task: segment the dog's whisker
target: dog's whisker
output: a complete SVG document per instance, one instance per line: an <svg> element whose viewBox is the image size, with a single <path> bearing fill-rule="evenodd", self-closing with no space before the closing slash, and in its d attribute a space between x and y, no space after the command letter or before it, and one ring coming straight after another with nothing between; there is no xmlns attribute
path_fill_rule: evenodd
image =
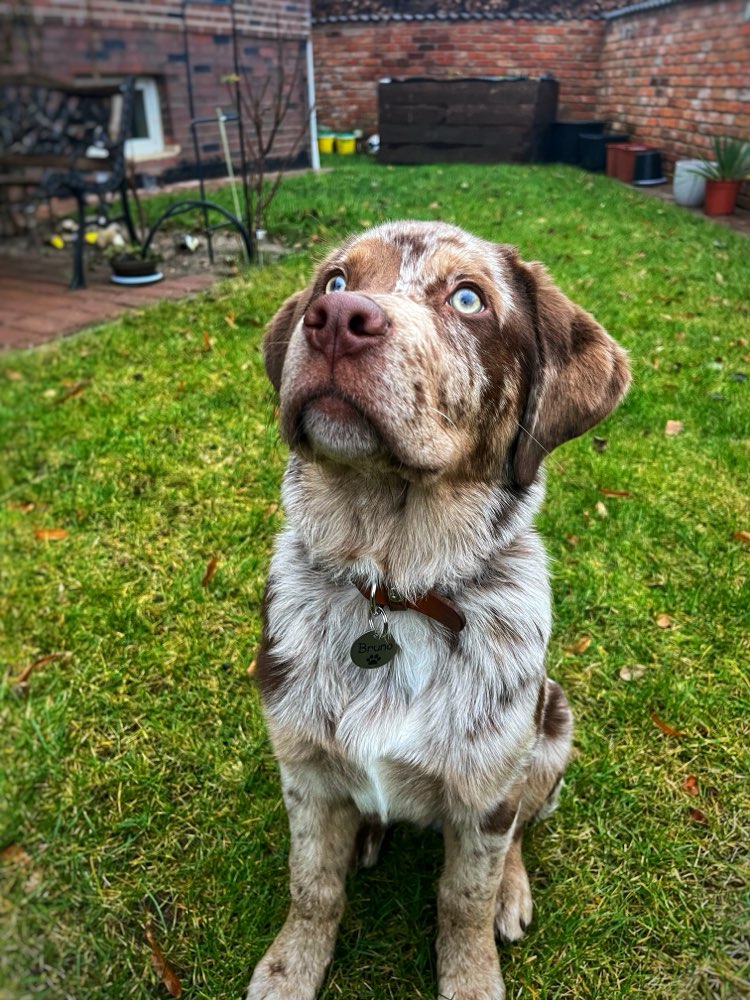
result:
<svg viewBox="0 0 750 1000"><path fill-rule="evenodd" d="M551 451L546 448L527 428L523 426L520 422L516 421L516 423L520 430L524 432L545 454L549 458L553 458L558 469L558 471L563 472L565 471L564 466L553 456Z"/></svg>
<svg viewBox="0 0 750 1000"><path fill-rule="evenodd" d="M443 418L456 430L458 430L456 423L446 414L433 406L428 406L427 409L431 412L435 413L439 416Z"/></svg>

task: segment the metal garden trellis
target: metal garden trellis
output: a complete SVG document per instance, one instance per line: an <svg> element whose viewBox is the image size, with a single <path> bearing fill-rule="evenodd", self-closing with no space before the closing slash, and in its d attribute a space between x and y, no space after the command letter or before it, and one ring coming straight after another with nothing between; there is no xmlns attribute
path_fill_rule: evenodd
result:
<svg viewBox="0 0 750 1000"><path fill-rule="evenodd" d="M201 154L199 129L208 125L219 126L218 115L196 115L195 97L192 78L193 72L190 45L190 29L188 9L193 0L182 0L179 16L182 21L183 48L190 127L200 194L199 199L188 199L175 203L162 213L148 231L142 250L144 257L159 227L168 219L192 210L201 209L203 218L203 229L207 242L209 261L214 262L212 235L216 230L230 226L235 227L241 238L249 262L254 254L248 181L248 166L245 149L245 131L239 85L240 74L239 51L239 40L234 0L211 0L212 5L228 7L230 14L234 87L234 111L221 113L221 124L232 123L237 125L239 143L240 169L244 206L244 222L234 213L206 197L206 170ZM209 211L214 211L224 217L220 223L210 223Z"/></svg>

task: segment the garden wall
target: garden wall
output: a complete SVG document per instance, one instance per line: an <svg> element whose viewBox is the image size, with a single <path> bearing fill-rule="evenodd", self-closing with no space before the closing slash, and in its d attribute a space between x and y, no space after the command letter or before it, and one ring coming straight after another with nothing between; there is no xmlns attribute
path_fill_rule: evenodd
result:
<svg viewBox="0 0 750 1000"><path fill-rule="evenodd" d="M710 136L727 135L750 140L750 5L744 0L731 0L690 2L608 20L601 51L597 114L640 140L663 149L670 168L675 159L710 152Z"/></svg>
<svg viewBox="0 0 750 1000"><path fill-rule="evenodd" d="M445 77L493 75L521 75L535 77L552 72L560 84L559 117L594 117L598 55L606 24L601 20L561 21L516 20L507 18L460 21L383 21L363 23L317 23L313 29L316 76L316 96L319 122L338 129L357 127L368 133L377 131L377 81L384 77L426 76Z"/></svg>
<svg viewBox="0 0 750 1000"><path fill-rule="evenodd" d="M33 0L22 5L26 18L19 18L19 4L0 3L0 18L16 17L11 64L63 79L81 79L97 75L117 79L130 74L156 82L165 150L150 160L140 160L135 169L179 177L195 161L188 103L187 67L183 49L183 25L180 0L150 0L136 5L125 0ZM284 38L283 59L289 75L299 59L302 72L290 112L280 132L274 155L283 158L296 144L306 119L305 46L310 29L308 0L239 0L235 3L241 74L258 81L272 72L280 57L278 38ZM192 83L196 116L215 117L217 107L232 110L235 95L221 78L233 73L233 50L229 6L208 2L191 2L187 5ZM220 136L216 124L203 125L199 134L201 158L205 161L221 162ZM230 124L226 127L231 145L237 150L238 129ZM308 148L304 143L297 164L309 164Z"/></svg>
<svg viewBox="0 0 750 1000"><path fill-rule="evenodd" d="M662 150L668 172L676 159L708 152L712 135L727 135L750 138L750 1L741 0L663 0L646 4L568 2L503 4L498 0L482 0L471 14L460 14L445 0L429 5L430 14L420 14L417 0L392 2L390 18L384 0L356 0L356 5L338 0L312 0L318 120L337 129L361 128L368 134L377 128L377 81L382 77L430 76L525 75L536 77L551 72L560 83L558 118L585 117L606 119L615 129ZM741 203L750 205L749 184L745 184Z"/></svg>
<svg viewBox="0 0 750 1000"><path fill-rule="evenodd" d="M720 3L707 2L686 4L681 8L667 8L649 13L622 17L610 23L602 48L598 107L600 113L619 125L627 124L641 138L650 138L657 135L668 141L674 153L681 157L691 155L698 147L707 152L709 147L708 135L720 134L750 137L750 6L743 0L728 0Z"/></svg>

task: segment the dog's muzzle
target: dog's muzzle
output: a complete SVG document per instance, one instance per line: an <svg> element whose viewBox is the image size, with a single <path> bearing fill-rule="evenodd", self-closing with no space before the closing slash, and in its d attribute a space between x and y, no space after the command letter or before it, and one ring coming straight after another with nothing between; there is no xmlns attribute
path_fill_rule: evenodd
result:
<svg viewBox="0 0 750 1000"><path fill-rule="evenodd" d="M341 291L321 295L310 304L303 317L303 333L310 347L324 355L332 367L337 359L344 356L354 356L380 344L390 328L390 323L384 311L369 297L351 292Z"/></svg>

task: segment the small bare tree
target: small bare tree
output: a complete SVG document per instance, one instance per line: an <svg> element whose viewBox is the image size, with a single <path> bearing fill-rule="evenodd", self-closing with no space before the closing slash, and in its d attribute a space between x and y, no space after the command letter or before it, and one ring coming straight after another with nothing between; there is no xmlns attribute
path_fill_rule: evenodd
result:
<svg viewBox="0 0 750 1000"><path fill-rule="evenodd" d="M276 58L273 68L263 75L256 75L243 67L241 79L233 74L222 78L227 85L234 85L239 96L252 205L251 210L253 230L265 230L266 213L278 190L284 173L296 157L309 130L309 122L312 111L306 104L304 85L304 50L298 39L290 40L278 35L276 39ZM290 113L297 105L303 108L302 121L291 134L284 128ZM284 152L279 155L280 138Z"/></svg>

